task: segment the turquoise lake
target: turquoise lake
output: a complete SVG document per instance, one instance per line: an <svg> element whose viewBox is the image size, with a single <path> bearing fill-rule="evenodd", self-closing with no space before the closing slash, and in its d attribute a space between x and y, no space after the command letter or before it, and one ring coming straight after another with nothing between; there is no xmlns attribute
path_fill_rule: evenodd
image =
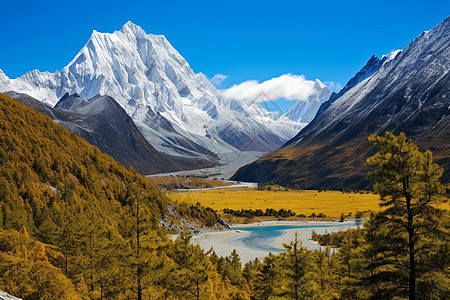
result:
<svg viewBox="0 0 450 300"><path fill-rule="evenodd" d="M249 235L244 236L234 239L230 243L236 246L245 247L250 249L262 251L275 253L284 252L284 250L275 248L269 246L274 240L276 238L285 234L285 230L295 229L304 230L324 229L328 228L345 227L356 227L362 224L362 222L357 222L353 223L338 224L316 225L282 225L270 226L238 227L232 227L233 230L237 230L243 232L249 232Z"/></svg>

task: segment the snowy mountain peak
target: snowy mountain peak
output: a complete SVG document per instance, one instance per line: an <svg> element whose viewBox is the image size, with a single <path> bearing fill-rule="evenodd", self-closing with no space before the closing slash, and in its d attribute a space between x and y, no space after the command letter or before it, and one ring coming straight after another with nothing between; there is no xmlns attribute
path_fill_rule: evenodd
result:
<svg viewBox="0 0 450 300"><path fill-rule="evenodd" d="M388 62L394 59L395 59L396 55L402 51L403 50L393 50L387 54L382 57L383 59L386 58L386 62Z"/></svg>
<svg viewBox="0 0 450 300"><path fill-rule="evenodd" d="M4 72L0 69L0 86L5 85L7 85L9 83L9 79Z"/></svg>
<svg viewBox="0 0 450 300"><path fill-rule="evenodd" d="M329 99L331 94L331 90L317 78L314 82L313 88L315 92L310 95L307 99L300 100L296 100L288 109L284 115L286 117L293 121L300 122L307 124L313 120L319 108L323 103Z"/></svg>
<svg viewBox="0 0 450 300"><path fill-rule="evenodd" d="M147 35L147 33L139 26L130 21L126 22L119 31L120 32L127 35L132 35L138 38L145 38Z"/></svg>
<svg viewBox="0 0 450 300"><path fill-rule="evenodd" d="M411 101L420 89L413 86L427 80L431 82L446 78L450 70L450 18L446 20L432 29L421 34L402 50L395 50L383 56L382 60L372 65L368 64L350 80L346 87L340 92L344 93L330 105L325 114L332 117L333 121L323 125L320 129L316 129L316 134L324 132L347 117L347 113L362 103L370 95L376 89L376 100L382 99L381 95L396 97L398 108L392 111L400 110L402 106L408 106ZM359 114L355 114L352 118L356 118L367 115L378 107L379 103L375 102L363 108ZM421 101L426 101L433 98L429 94L422 96ZM424 104L420 102L419 108ZM430 88L435 85L430 83Z"/></svg>
<svg viewBox="0 0 450 300"><path fill-rule="evenodd" d="M375 132L379 134L390 131L396 134L403 132L423 149L432 149L438 163L444 167L444 182L450 179L450 148L448 147L450 138L450 117L449 113L450 101L450 18L430 30L420 35L400 52L388 54L381 60L374 57L353 77L342 91L331 98L326 108L294 138L286 144L285 148L293 147L299 151L291 149L278 151L242 168L233 178L234 180L266 182L271 180L280 184L297 184L313 188L325 187L332 188L347 186L352 188L365 189L373 185L367 178L367 157L371 155L371 149L367 137Z"/></svg>
<svg viewBox="0 0 450 300"><path fill-rule="evenodd" d="M276 149L300 130L305 124L269 113L257 104L234 105L232 100L222 99L219 91L200 73L196 74L185 60L163 35L147 34L140 26L128 21L121 29L112 33L103 33L94 31L85 45L68 65L58 72L53 73L33 71L11 81L0 73L0 91L12 90L28 94L33 97L53 106L67 93L71 95L78 93L83 99L90 99L99 94L112 97L132 118L136 125L151 144L159 150L175 155L209 157L213 154L241 150L270 151ZM68 106L74 104L66 99ZM321 81L315 85L322 86Z"/></svg>
<svg viewBox="0 0 450 300"><path fill-rule="evenodd" d="M316 79L315 82L315 87L319 89L322 89L326 87L326 85L322 83L319 79Z"/></svg>

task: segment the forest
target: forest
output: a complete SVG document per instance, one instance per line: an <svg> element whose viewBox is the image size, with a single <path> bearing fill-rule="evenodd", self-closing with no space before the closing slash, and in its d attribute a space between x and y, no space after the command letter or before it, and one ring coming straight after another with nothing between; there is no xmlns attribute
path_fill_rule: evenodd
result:
<svg viewBox="0 0 450 300"><path fill-rule="evenodd" d="M23 299L392 299L449 299L450 293L450 212L437 206L448 202L448 186L439 180L444 170L434 163L431 151L422 152L405 134L370 135L369 139L379 151L366 161L372 168L369 176L374 182L374 190L380 197L381 212L369 214L362 228L333 236L316 238L327 246L325 251L308 251L297 238L284 246L285 252L243 264L235 250L226 257L218 257L213 250L205 251L190 242L191 234L185 229L174 242L170 239L166 228L160 226L161 218L170 218L169 205L184 217L196 219L203 226L212 226L218 217L213 210L197 205L173 203L159 190L131 168L127 169L76 135L56 124L50 119L0 93L0 289Z"/></svg>

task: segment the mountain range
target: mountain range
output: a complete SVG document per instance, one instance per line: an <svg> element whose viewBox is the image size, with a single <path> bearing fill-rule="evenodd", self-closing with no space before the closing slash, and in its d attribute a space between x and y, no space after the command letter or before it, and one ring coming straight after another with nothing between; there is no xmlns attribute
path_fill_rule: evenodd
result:
<svg viewBox="0 0 450 300"><path fill-rule="evenodd" d="M86 44L69 64L60 71L52 73L35 70L15 79L10 79L0 70L0 92L13 91L27 94L53 107L66 94L77 94L86 99L90 99L98 95L106 95L114 98L130 117L149 143L159 151L184 158L194 158L202 160L209 160L211 164L217 164L219 160L218 154L247 150L267 152L276 150L296 134L306 125L305 120L311 120L316 111L325 98L311 99L312 106L293 109L286 115L281 116L277 113L267 111L256 101L241 101L221 97L221 91L214 87L202 73L195 74L184 58L176 51L163 35L146 34L143 29L128 21L120 30L112 33L102 33L94 31ZM322 95L331 91L317 79L317 88Z"/></svg>
<svg viewBox="0 0 450 300"><path fill-rule="evenodd" d="M387 130L397 134L403 132L420 146L421 150L430 149L434 154L435 161L445 168L443 181L449 181L450 175L450 16L433 29L422 33L401 51L396 51L382 58L372 57L364 68L350 80L340 93L332 95L328 101L323 103L316 116L309 124L279 150L241 168L234 176L235 180L264 182L271 181L284 185L299 185L305 188L369 188L371 184L367 177L368 168L365 161L375 150L368 141L368 136L376 132L382 134Z"/></svg>
<svg viewBox="0 0 450 300"><path fill-rule="evenodd" d="M186 61L171 45L164 36L147 34L138 26L130 22L114 33L101 33L94 31L87 43L69 64L60 71L52 73L34 70L16 79L10 79L0 69L0 91L13 91L27 94L12 93L8 94L39 110L86 139L127 166L132 165L141 172L150 173L199 168L219 165L228 152L251 151L274 152L239 170L232 179L258 182L273 181L285 185L298 185L308 188L370 188L365 160L374 150L366 139L371 133L389 131L396 133L403 131L424 149L432 149L437 161L445 167L444 180L449 177L449 82L449 18L431 30L424 32L402 50L396 50L380 58L372 56L364 67L337 93L332 93L319 79L314 82L315 94L307 99L295 101L284 115L267 111L258 103L262 100L244 101L222 96L222 91L213 86L202 73L195 73Z"/></svg>

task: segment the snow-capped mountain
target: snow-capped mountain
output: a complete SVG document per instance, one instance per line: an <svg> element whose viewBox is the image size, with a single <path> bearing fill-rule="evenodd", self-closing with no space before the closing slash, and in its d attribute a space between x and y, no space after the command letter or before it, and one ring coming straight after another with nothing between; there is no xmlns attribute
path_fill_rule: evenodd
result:
<svg viewBox="0 0 450 300"><path fill-rule="evenodd" d="M220 97L220 93L203 74L194 72L186 61L162 35L147 34L138 25L128 22L118 31L111 33L102 33L94 31L86 44L70 63L60 71L52 73L34 70L16 79L10 79L0 70L0 91L14 91L27 94L52 106L65 94L78 94L84 98L89 99L99 94L110 96L116 100L132 119L149 142L157 149L173 155L208 158L214 160L217 153L221 153L240 150L268 151L276 149L296 134L305 125L297 121L302 118L292 120L267 111L256 103L245 103Z"/></svg>
<svg viewBox="0 0 450 300"><path fill-rule="evenodd" d="M330 98L331 93L330 89L325 86L320 80L316 79L314 83L315 90L319 93L311 95L308 99L302 100L297 100L289 107L284 116L294 121L305 123L311 122L314 118L320 106L326 101Z"/></svg>
<svg viewBox="0 0 450 300"><path fill-rule="evenodd" d="M396 134L404 132L418 144L422 151L427 149L431 150L437 163L444 167L443 182L450 179L450 56L450 16L440 24L434 28L421 34L400 52L397 51L385 56L380 60L374 57L369 62L347 85L342 92L295 137L288 142L282 149L240 169L234 176L234 180L266 182L273 181L283 184L298 184L310 188L340 188L344 187L367 188L371 185L367 178L366 158L372 154L374 150L366 138L375 131L381 134L388 130Z"/></svg>
<svg viewBox="0 0 450 300"><path fill-rule="evenodd" d="M389 53L385 55L380 59L374 55L370 58L366 64L355 76L350 79L344 87L337 93L332 93L328 100L324 102L319 108L316 115L320 115L327 108L336 100L343 95L349 90L355 86L362 81L370 77L386 63L395 58L397 54L401 52L401 50L394 50Z"/></svg>

